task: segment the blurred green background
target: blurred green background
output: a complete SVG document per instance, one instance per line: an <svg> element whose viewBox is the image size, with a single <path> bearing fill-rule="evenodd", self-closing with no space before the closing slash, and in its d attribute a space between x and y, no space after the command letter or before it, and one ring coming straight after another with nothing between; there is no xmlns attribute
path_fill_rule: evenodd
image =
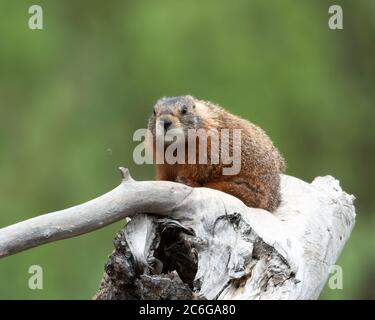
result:
<svg viewBox="0 0 375 320"><path fill-rule="evenodd" d="M375 127L375 1L368 0L344 1L308 0L279 1L249 0L223 1L214 0L198 1L106 1L0 0L0 227L86 201L115 187L120 181L117 166L128 166L137 180L153 179L153 167L133 164L132 153L136 143L131 140L134 130L145 126L153 104L159 97L189 94L221 104L230 111L249 119L265 129L288 160L288 173L310 182L316 176L330 174L339 179L344 190L356 196L357 224L338 262L343 268L344 290L332 290L327 287L321 295L322 299L355 298L375 298L375 203L374 199ZM79 237L47 245L0 260L0 299L90 299L97 290L108 254L112 251L112 238L124 223L120 222L101 230ZM40 4L44 11L44 30L34 32L28 28L28 7L33 4ZM328 28L328 6L340 3L344 12L344 31L333 31ZM44 290L29 290L28 285L28 267L35 264L42 265L44 272Z"/></svg>

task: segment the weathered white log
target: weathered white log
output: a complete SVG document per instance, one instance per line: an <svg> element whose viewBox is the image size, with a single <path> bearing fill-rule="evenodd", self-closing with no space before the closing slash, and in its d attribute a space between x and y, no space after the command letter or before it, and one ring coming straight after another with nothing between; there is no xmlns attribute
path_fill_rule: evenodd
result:
<svg viewBox="0 0 375 320"><path fill-rule="evenodd" d="M337 180L329 176L317 178L310 184L289 176L282 176L282 204L274 214L260 209L248 208L239 200L229 195L210 189L196 189L172 212L177 215L182 226L177 228L192 230L195 236L188 241L198 254L198 269L195 276L194 291L203 298L210 299L317 299L329 274L330 267L334 265L350 234L355 222L354 197L343 192ZM144 214L134 218L125 229L125 238L136 261L137 267L144 270L142 274L150 274L148 281L154 281L154 287L165 279L161 276L153 276L153 270L147 272L147 266L155 254L150 248L155 247L155 230L153 223L159 224L163 227L175 223L168 219L155 219ZM111 286L106 283L104 287L111 292ZM114 290L116 299L118 290ZM189 259L184 258L183 264ZM177 248L176 253L181 249Z"/></svg>
<svg viewBox="0 0 375 320"><path fill-rule="evenodd" d="M203 188L192 188L173 182L136 182L129 178L127 170L123 170L124 178L120 186L100 197L78 206L34 218L0 230L0 258L8 255L49 242L79 235L102 227L125 217L134 216L125 229L125 237L134 259L139 276L151 278L162 271L164 262L155 257L155 244L162 231L154 226L174 226L191 235L187 236L198 257L194 285L195 294L208 299L317 299L329 274L329 268L335 263L349 236L355 222L354 197L342 191L337 180L329 176L317 178L310 184L289 176L282 176L282 204L274 214L260 209L248 208L237 198L215 190ZM151 213L164 218L160 219L140 213Z"/></svg>

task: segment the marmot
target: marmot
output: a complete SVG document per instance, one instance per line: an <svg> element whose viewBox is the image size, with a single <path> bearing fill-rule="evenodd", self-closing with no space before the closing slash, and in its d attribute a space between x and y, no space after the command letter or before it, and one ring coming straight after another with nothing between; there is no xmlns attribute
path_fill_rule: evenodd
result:
<svg viewBox="0 0 375 320"><path fill-rule="evenodd" d="M195 187L206 187L216 189L232 195L243 201L247 206L265 209L272 212L280 205L280 173L284 171L284 159L263 130L247 120L231 114L219 106L207 101L199 100L189 95L174 97L164 97L158 100L148 123L148 128L153 135L151 146L154 152L154 159L157 152L155 144L158 126L163 129L163 135L174 129L184 133L186 138L188 129L202 129L206 130L215 129L219 131L223 129L241 129L240 141L234 141L233 137L229 139L229 148L232 153L234 146L240 146L241 167L239 172L234 175L223 175L222 169L227 166L220 162L215 164L210 161L211 143L207 143L208 163L204 164L179 163L171 164L167 163L156 164L156 180L163 180L179 182ZM166 150L169 143L165 143L162 152ZM183 142L187 150L187 138Z"/></svg>

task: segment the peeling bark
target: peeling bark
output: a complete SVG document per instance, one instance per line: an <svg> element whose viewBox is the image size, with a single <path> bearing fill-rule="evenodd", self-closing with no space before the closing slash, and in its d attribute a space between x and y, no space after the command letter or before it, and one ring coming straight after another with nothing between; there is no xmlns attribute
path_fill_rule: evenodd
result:
<svg viewBox="0 0 375 320"><path fill-rule="evenodd" d="M176 223L166 219L157 219L151 216L143 215L138 215L123 228L115 237L114 242L115 250L110 256L105 266L105 272L98 292L94 298L100 300L114 299L118 300L127 299L159 299L168 300L181 299L186 300L193 299L193 281L196 273L197 263L196 257L191 250L190 243L184 236L192 233ZM143 244L147 251L140 251L136 249L141 248L138 229L141 225L151 232L146 232Z"/></svg>

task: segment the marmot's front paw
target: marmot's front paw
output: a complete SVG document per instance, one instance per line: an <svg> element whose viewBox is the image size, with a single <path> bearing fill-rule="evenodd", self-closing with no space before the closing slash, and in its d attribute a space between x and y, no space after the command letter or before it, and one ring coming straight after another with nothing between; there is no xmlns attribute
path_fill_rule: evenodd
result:
<svg viewBox="0 0 375 320"><path fill-rule="evenodd" d="M199 187L199 184L195 182L192 180L190 180L184 177L178 176L177 176L175 180L175 182L181 183L192 187Z"/></svg>

